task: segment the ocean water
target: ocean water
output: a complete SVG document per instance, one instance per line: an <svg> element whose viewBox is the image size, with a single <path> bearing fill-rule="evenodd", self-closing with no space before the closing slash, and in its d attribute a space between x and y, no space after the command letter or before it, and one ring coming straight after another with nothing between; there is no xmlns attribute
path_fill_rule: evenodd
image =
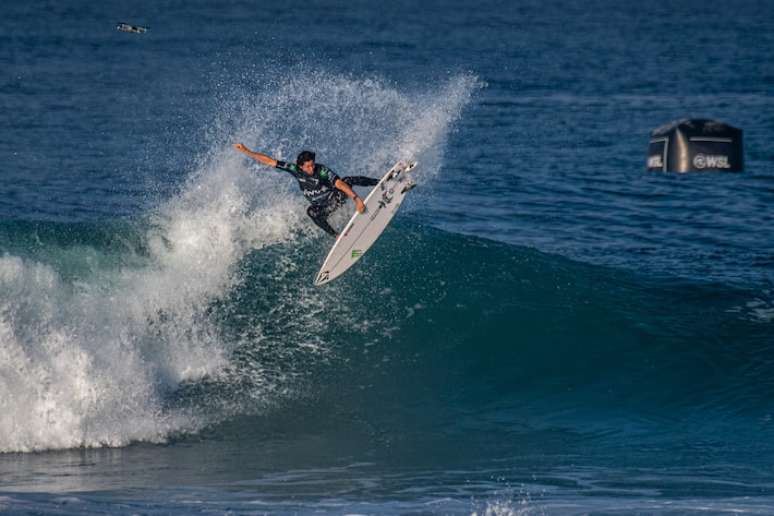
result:
<svg viewBox="0 0 774 516"><path fill-rule="evenodd" d="M0 496L0 512L11 514L774 514L774 13L770 1L615 2L611 0L352 2L9 2L0 18ZM344 277L320 289L311 284L331 242L305 215L305 202L289 177L252 163L229 147L237 141L285 160L307 147L339 174L379 176L399 158L418 159L417 188L378 243ZM683 117L712 117L744 129L746 170L742 173L665 174L644 171L650 129ZM150 27L143 35L115 31L119 21Z"/></svg>

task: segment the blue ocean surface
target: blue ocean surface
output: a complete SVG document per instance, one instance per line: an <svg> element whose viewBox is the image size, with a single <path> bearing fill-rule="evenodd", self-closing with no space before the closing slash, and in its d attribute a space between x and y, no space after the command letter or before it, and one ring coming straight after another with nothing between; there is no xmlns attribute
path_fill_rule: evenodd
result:
<svg viewBox="0 0 774 516"><path fill-rule="evenodd" d="M0 18L0 510L9 514L739 514L774 514L774 36L774 5L766 0L651 2L542 0L496 1L206 2L27 2L8 0ZM311 283L332 241L307 218L305 201L290 177L250 161L230 146L237 142L287 161L306 148L340 175L381 176L398 158L417 159L417 187L377 244L345 276L319 289ZM645 171L650 130L681 118L714 118L744 130L745 170L740 173L655 173ZM116 31L118 21L148 27L142 34ZM352 210L351 202L331 219L340 228Z"/></svg>

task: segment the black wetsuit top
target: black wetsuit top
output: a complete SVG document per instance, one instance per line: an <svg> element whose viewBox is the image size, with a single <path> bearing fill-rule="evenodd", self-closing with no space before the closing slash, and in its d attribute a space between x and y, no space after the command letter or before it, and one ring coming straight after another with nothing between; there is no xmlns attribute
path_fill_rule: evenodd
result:
<svg viewBox="0 0 774 516"><path fill-rule="evenodd" d="M335 183L339 178L332 170L321 164L315 164L313 174L310 176L302 170L295 164L277 160L276 168L288 172L296 179L303 194L310 203L314 205L327 205L337 198L336 192Z"/></svg>

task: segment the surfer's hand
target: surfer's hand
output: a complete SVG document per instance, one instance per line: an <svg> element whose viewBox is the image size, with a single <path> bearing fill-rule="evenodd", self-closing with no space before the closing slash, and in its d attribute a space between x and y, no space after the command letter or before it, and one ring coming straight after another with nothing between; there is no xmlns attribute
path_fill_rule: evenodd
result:
<svg viewBox="0 0 774 516"><path fill-rule="evenodd" d="M364 204L362 200L358 197L357 196L354 200L358 213L362 214L365 213L366 209Z"/></svg>

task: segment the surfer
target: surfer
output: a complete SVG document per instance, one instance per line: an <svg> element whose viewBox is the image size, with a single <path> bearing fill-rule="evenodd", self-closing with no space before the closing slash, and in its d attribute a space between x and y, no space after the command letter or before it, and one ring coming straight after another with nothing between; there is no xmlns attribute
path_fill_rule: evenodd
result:
<svg viewBox="0 0 774 516"><path fill-rule="evenodd" d="M308 216L321 228L333 237L338 237L337 233L330 225L326 219L346 202L346 196L353 200L358 213L365 213L365 206L362 200L353 190L352 186L374 186L380 182L376 179L364 176L352 176L340 178L329 168L322 164L315 162L315 153L310 151L303 151L299 153L295 164L275 159L267 155L249 149L241 143L237 143L232 146L240 152L260 163L288 172L296 179L303 194L311 204L307 210Z"/></svg>

